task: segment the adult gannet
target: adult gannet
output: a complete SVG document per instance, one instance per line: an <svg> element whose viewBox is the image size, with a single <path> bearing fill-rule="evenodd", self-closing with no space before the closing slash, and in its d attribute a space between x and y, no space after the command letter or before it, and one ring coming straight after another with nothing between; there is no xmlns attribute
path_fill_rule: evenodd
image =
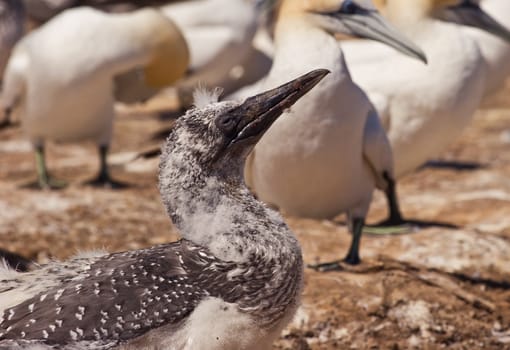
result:
<svg viewBox="0 0 510 350"><path fill-rule="evenodd" d="M315 1L299 0L283 0L280 6L275 29L275 51L273 67L262 85L266 87L276 85L292 76L313 68L324 67L333 72L311 92L295 105L290 112L284 114L258 143L247 162L246 177L247 182L261 199L278 207L290 214L318 218L330 218L347 211L349 225L353 233L353 240L345 261L351 264L359 263L359 245L362 229L375 186L385 191L392 202L390 217L400 219L394 191L393 170L391 150L383 128L366 95L351 79L339 45L334 37L334 33L344 33L378 40L420 59L425 59L421 51L391 28L372 6L370 1L334 0ZM323 268L337 267L339 262L319 266Z"/></svg>
<svg viewBox="0 0 510 350"><path fill-rule="evenodd" d="M59 13L69 8L81 6L88 6L110 11L111 10L122 10L120 11L132 10L141 7L156 6L176 1L185 1L183 0L15 0L20 3L23 3L26 9L28 17L33 21L41 24L47 21Z"/></svg>
<svg viewBox="0 0 510 350"><path fill-rule="evenodd" d="M482 53L487 65L487 69L485 83L485 96L490 95L498 90L503 86L505 81L510 75L510 45L500 38L483 30L467 27L465 29L476 41ZM482 0L480 5L484 11L488 13L499 22L510 29L510 1L506 0Z"/></svg>
<svg viewBox="0 0 510 350"><path fill-rule="evenodd" d="M174 3L161 7L162 12L176 23L182 31L190 49L191 60L189 77L178 84L184 104L197 85L213 88L220 87L227 93L235 90L241 86L238 79L232 78L232 70L246 61L253 52L252 42L255 36L263 7L260 0L196 0L179 3Z"/></svg>
<svg viewBox="0 0 510 350"><path fill-rule="evenodd" d="M179 241L144 249L51 263L32 272L20 273L0 269L0 348L19 349L35 345L40 349L132 349L259 350L268 349L284 327L292 318L298 306L302 287L303 263L299 243L279 214L257 200L245 186L242 173L246 156L254 145L280 114L314 86L327 74L327 70L315 70L282 86L250 98L242 102L221 102L190 110L180 119L163 148L160 168L159 189L168 213L184 238Z"/></svg>
<svg viewBox="0 0 510 350"><path fill-rule="evenodd" d="M22 5L19 0L1 0L0 3L0 81L2 76L10 54L12 49L17 41L20 39L23 34L24 28L23 17L24 19L24 10Z"/></svg>
<svg viewBox="0 0 510 350"><path fill-rule="evenodd" d="M388 132L393 151L395 164L395 175L399 177L413 170L445 149L461 132L468 123L479 104L484 90L485 66L483 57L475 41L465 33L459 24L475 25L510 40L510 33L489 17L474 2L455 0L450 1L434 0L409 1L405 0L385 0L386 14L395 25L424 49L429 62L426 66L417 63L393 52L385 47L371 42L352 41L343 43L347 61L354 81L360 85L368 94L378 111Z"/></svg>
<svg viewBox="0 0 510 350"><path fill-rule="evenodd" d="M107 167L106 158L112 135L113 110L113 78L117 75L134 70L144 77L144 81L153 88L160 88L169 85L181 77L186 71L189 58L186 42L177 27L157 10L145 9L125 14L107 14L87 7L67 10L25 37L16 45L6 70L2 95L3 104L7 111L18 112L23 128L36 150L39 184L43 187L52 187L60 185L49 176L44 161L44 140L65 141L94 140L100 149L101 167L96 184L112 184Z"/></svg>

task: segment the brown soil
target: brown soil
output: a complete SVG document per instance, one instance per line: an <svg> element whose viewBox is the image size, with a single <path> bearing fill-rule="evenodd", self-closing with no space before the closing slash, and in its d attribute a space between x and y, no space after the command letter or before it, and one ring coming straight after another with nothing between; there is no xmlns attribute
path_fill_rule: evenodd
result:
<svg viewBox="0 0 510 350"><path fill-rule="evenodd" d="M399 191L404 214L408 218L452 224L458 228L434 226L423 228L412 234L385 236L364 235L362 247L363 265L340 272L320 273L307 270L303 304L293 324L285 330L274 349L440 349L510 349L510 101L508 88L505 93L486 102L462 137L432 165L400 180ZM117 119L111 160L114 177L132 185L128 189L116 191L91 188L83 184L97 172L97 156L91 144L53 145L48 146L49 166L54 174L69 181L71 186L61 191L38 191L23 186L35 180L33 155L20 130L10 129L0 132L0 247L22 254L41 263L51 258L66 258L82 250L104 248L110 251L141 248L177 239L178 235L163 210L156 187L156 161L145 160L125 163L131 153L151 143L149 136L163 125L154 114L136 106L128 114L124 108ZM306 263L336 259L345 255L350 239L341 216L336 221L315 221L289 217L288 222L302 242ZM386 211L383 196L378 192L372 206L368 222L376 222L384 217Z"/></svg>

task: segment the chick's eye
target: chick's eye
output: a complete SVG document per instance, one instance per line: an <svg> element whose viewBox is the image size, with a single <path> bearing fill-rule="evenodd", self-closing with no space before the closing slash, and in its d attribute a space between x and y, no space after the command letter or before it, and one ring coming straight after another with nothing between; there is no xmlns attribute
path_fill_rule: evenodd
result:
<svg viewBox="0 0 510 350"><path fill-rule="evenodd" d="M233 116L229 115L224 115L217 120L217 126L227 137L231 137L234 136L237 123L237 119Z"/></svg>
<svg viewBox="0 0 510 350"><path fill-rule="evenodd" d="M353 0L345 0L341 7L340 11L345 14L353 14L357 12L358 8L358 7L354 2Z"/></svg>

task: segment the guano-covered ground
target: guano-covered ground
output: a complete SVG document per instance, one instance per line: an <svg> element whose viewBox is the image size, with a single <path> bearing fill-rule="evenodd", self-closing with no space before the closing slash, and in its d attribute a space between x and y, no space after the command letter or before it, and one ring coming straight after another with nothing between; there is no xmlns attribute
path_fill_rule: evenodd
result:
<svg viewBox="0 0 510 350"><path fill-rule="evenodd" d="M423 221L440 222L450 225L424 227L411 234L387 236L364 236L361 251L365 263L347 271L324 273L307 270L302 306L295 320L275 345L274 349L510 349L510 89L485 103L461 138L433 163L400 181L399 192L405 217ZM120 109L116 123L112 157L113 176L132 185L121 191L96 189L83 185L97 172L97 159L94 147L89 144L53 145L48 146L49 166L54 174L69 181L69 188L53 192L33 190L24 186L35 179L33 155L20 130L16 128L0 131L0 247L22 254L41 263L53 258L64 259L82 250L102 248L112 251L141 248L177 239L178 235L165 213L156 188L156 162L144 159L126 163L131 153L153 142L150 138L163 124L152 111L158 105ZM336 221L317 221L288 217L288 222L302 243L306 263L342 258L348 247L350 237L343 223L344 217L340 215ZM378 193L371 208L369 223L381 220L385 214L384 198Z"/></svg>

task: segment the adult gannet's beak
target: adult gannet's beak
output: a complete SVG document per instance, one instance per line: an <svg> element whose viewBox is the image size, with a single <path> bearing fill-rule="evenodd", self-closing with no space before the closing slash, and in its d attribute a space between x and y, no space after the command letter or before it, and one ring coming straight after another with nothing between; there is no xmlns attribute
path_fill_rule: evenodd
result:
<svg viewBox="0 0 510 350"><path fill-rule="evenodd" d="M448 7L438 15L441 19L460 24L478 28L493 34L510 43L510 31L485 12L478 4L468 0L464 0L458 5Z"/></svg>
<svg viewBox="0 0 510 350"><path fill-rule="evenodd" d="M242 116L236 127L235 135L230 143L231 145L241 141L250 139L256 142L273 123L286 109L290 107L322 80L329 72L327 69L317 69L274 89L256 95L247 99L230 114L237 114Z"/></svg>
<svg viewBox="0 0 510 350"><path fill-rule="evenodd" d="M342 23L344 28L343 32L347 34L378 41L392 47L400 52L409 56L420 60L427 64L427 58L425 54L420 48L390 25L387 20L382 17L376 10L370 9L366 9L359 7L358 10L352 13L346 13L341 11L330 14Z"/></svg>

